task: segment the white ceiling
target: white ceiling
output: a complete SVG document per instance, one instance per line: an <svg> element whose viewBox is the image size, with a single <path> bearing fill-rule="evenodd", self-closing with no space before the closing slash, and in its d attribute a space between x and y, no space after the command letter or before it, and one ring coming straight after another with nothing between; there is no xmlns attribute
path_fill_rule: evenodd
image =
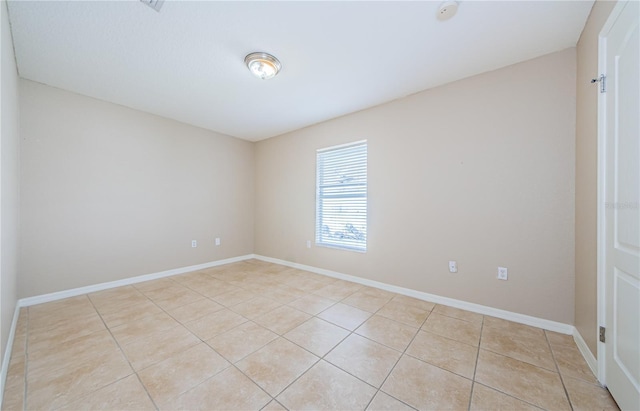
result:
<svg viewBox="0 0 640 411"><path fill-rule="evenodd" d="M570 47L575 46L594 1L462 1L456 17L444 23L435 19L439 2L425 1L309 1L287 2L265 1L188 1L166 0L159 13L136 0L112 1L9 1L9 10L19 74L24 78L159 115L243 139L257 141L379 104L445 83ZM243 63L244 55L256 51L267 51L281 60L284 69L273 80L260 80L252 76Z"/></svg>

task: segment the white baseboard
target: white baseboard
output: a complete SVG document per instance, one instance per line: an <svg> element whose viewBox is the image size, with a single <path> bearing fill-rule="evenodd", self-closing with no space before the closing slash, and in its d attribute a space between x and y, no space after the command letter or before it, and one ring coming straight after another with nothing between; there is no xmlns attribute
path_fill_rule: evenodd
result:
<svg viewBox="0 0 640 411"><path fill-rule="evenodd" d="M62 299L85 294L162 278L175 275L255 258L264 261L279 264L369 286L431 302L449 306L520 323L564 334L573 335L577 345L592 371L597 375L597 361L587 346L579 332L571 325L535 317L468 302L409 289L342 273L274 258L253 254L246 255L195 265L109 282L31 297L18 300L15 310L7 345L4 355L0 377L0 405L2 401L20 307L24 307Z"/></svg>
<svg viewBox="0 0 640 411"><path fill-rule="evenodd" d="M564 334L570 335L574 333L574 327L571 325L540 318L508 311L473 303L418 291L350 275L315 267L259 255L254 255L253 258L272 263L279 264L328 276L365 285L435 303L449 306L499 318L536 327Z"/></svg>
<svg viewBox="0 0 640 411"><path fill-rule="evenodd" d="M85 294L138 283L199 270L221 265L228 264L254 258L253 254L240 256L201 264L178 268L170 270L133 277L124 279L87 286L47 294L25 298L18 300L18 307L24 307L53 301Z"/></svg>
<svg viewBox="0 0 640 411"><path fill-rule="evenodd" d="M589 348L585 341L577 329L574 326L573 336L576 344L578 348L588 365L594 375L598 379L598 363L596 358Z"/></svg>
<svg viewBox="0 0 640 411"><path fill-rule="evenodd" d="M3 355L2 365L0 373L0 404L2 404L3 400L4 391L9 365L11 358L12 349L19 315L20 307L16 304L10 330L8 337L6 346L5 351Z"/></svg>
<svg viewBox="0 0 640 411"><path fill-rule="evenodd" d="M138 283L226 264L242 261L253 258L272 263L279 264L361 284L436 303L508 320L552 331L570 335L575 333L575 328L571 325L513 312L473 303L418 291L346 274L311 266L254 254L241 256L154 273L108 282L31 297L24 298L19 300L16 308L29 306L53 301L85 294Z"/></svg>
<svg viewBox="0 0 640 411"><path fill-rule="evenodd" d="M154 273L103 283L82 287L36 296L19 299L16 305L14 315L3 358L0 374L0 404L2 404L4 390L15 334L20 308L53 301L85 294L138 283L204 269L254 258L253 254L241 256L195 265Z"/></svg>

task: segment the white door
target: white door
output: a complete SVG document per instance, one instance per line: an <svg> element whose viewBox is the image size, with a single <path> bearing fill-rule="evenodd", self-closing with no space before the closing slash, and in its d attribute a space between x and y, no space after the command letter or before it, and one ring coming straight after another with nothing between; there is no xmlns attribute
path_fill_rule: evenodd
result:
<svg viewBox="0 0 640 411"><path fill-rule="evenodd" d="M601 94L601 146L604 150L601 181L604 204L600 204L603 218L601 253L604 273L606 330L605 357L605 383L622 410L640 410L640 103L640 67L639 63L640 45L639 29L640 11L638 0L620 2L613 11L601 34L600 50L602 71L605 76L604 84L606 91Z"/></svg>

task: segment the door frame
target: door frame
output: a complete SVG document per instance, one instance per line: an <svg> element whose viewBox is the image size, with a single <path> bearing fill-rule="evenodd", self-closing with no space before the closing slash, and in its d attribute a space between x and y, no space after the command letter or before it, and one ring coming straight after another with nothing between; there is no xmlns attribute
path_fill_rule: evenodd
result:
<svg viewBox="0 0 640 411"><path fill-rule="evenodd" d="M606 116L606 93L601 93L598 89L598 110L597 121L598 125L597 150L597 326L610 328L606 323L606 267L605 263L606 239L606 206L605 202L606 186L606 135L607 131ZM619 0L607 19L599 34L598 41L598 79L601 74L607 77L606 66L606 38L629 0ZM606 386L606 345L597 339L597 379L601 384ZM595 329L596 337L599 330Z"/></svg>

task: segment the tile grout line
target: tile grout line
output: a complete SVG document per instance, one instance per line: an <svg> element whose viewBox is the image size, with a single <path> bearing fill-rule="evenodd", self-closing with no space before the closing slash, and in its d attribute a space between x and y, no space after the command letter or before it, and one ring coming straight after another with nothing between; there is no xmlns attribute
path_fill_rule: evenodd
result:
<svg viewBox="0 0 640 411"><path fill-rule="evenodd" d="M276 398L278 396L288 389L292 385L312 368L320 362L324 361L333 366L337 368L341 371L376 389L376 387L356 376L325 359L325 357L331 353L335 348L343 342L349 337L355 333L345 328L345 330L350 332L343 338L333 347L326 353L322 356L319 356L313 353L306 348L299 345L295 342L291 341L282 335L278 336L288 341L300 348L312 354L319 359L297 377L276 395L272 398L277 401ZM334 324L330 323L343 329L344 328ZM311 317L323 320L318 317Z"/></svg>
<svg viewBox="0 0 640 411"><path fill-rule="evenodd" d="M310 367L305 370L297 377L290 383L288 384L281 390L276 394L272 395L265 390L260 384L253 379L236 366L236 364L232 364L233 368L234 367L254 384L263 391L270 397L272 401L280 402L276 398L285 391L298 380L317 364L322 361L322 358L318 358L318 360L313 363ZM282 338L279 334L279 338ZM264 346L260 348L261 350ZM276 341L277 339L272 341ZM268 405L268 403L264 406Z"/></svg>
<svg viewBox="0 0 640 411"><path fill-rule="evenodd" d="M89 296L89 294L83 294L77 297L83 296L87 299L105 327L106 331L108 331L113 341L116 345L122 354L124 358L130 366L133 373L117 379L109 383L91 391L87 392L64 403L59 406L58 408L62 407L80 399L87 397L92 394L99 390L112 385L136 373L134 368L131 365L128 359L122 350L119 344L111 332L110 328L107 325L95 305L93 301ZM102 331L103 330L98 330L91 333L87 334L88 335ZM149 397L154 405L155 407L155 404L149 395ZM66 367L62 367L58 369L62 369ZM146 392L146 387L142 386L144 387ZM26 394L26 388L25 390L25 396ZM26 408L26 401L25 406Z"/></svg>
<svg viewBox="0 0 640 411"><path fill-rule="evenodd" d="M203 340L204 343L219 355L232 365L246 358L261 349L265 346L276 340L280 336L267 328L261 325L250 319L242 324L237 325L232 328L228 330L215 335L208 340ZM206 341L208 341L232 331L236 330L238 328L247 324L251 323L275 334L277 337L262 346L254 351L251 352L238 359L237 361L233 362L227 358L219 352Z"/></svg>
<svg viewBox="0 0 640 411"><path fill-rule="evenodd" d="M184 323L173 316L161 306L159 305L142 291L138 290L141 293L162 311L173 319L188 332L194 336L227 362L229 366L222 369L201 381L193 386L173 397L169 400L173 400L203 384L223 372L232 367L244 375L234 364L212 347L204 340L189 329ZM213 300L213 299L197 292L187 285L172 279L171 277L168 277L178 285L189 289L203 296L204 298L214 302L222 306L224 308L205 315L213 314L221 310L227 309L235 313L230 308ZM194 347L196 345L187 348L181 351L173 353L170 357L148 365L143 370L153 366L162 362L181 352L183 352ZM245 317L238 313L237 314L248 320L216 335L220 335L237 328L249 322L253 322L252 320ZM156 407L157 411L159 408L147 390L146 386L141 382L142 385ZM269 395L263 388L256 384L262 391ZM179 308L191 304L188 303L175 308ZM139 380L140 378L137 371L134 370ZM247 289L241 288L243 290Z"/></svg>
<svg viewBox="0 0 640 411"><path fill-rule="evenodd" d="M250 377L247 375L233 363L229 362L232 365L229 368L233 367L234 368L243 375L252 383L267 395L267 396L272 399L268 401L261 409L267 406L271 401L275 400L275 396L273 396L262 387ZM195 388L194 386L192 389ZM207 379L208 380L211 378Z"/></svg>
<svg viewBox="0 0 640 411"><path fill-rule="evenodd" d="M148 391L145 385L141 382L137 371L132 365L117 339L116 339L111 330L107 324L91 298L86 294L87 298L100 318L103 324L113 340L124 359L125 359L138 380L141 384L151 402L154 406L156 410L160 410L158 406ZM124 377L104 386L92 391L86 395L89 395L97 391L98 390L113 384L129 376L129 375ZM146 298L150 300L147 296L143 294ZM140 292L135 286L136 291Z"/></svg>
<svg viewBox="0 0 640 411"><path fill-rule="evenodd" d="M381 390L382 387L395 368L397 364L404 355L406 355L412 358L416 358L409 354L406 353L409 347L418 335L422 329L428 318L431 314L435 308L437 304L434 304L432 308L428 312L427 316L425 318L417 328L401 322L395 320L387 317L383 315L379 314L384 319L395 322L402 325L406 325L412 328L416 328L416 332L403 351L397 350L396 348L390 347L380 342L374 340L366 336L356 333L357 330L365 323L376 315L388 304L393 301L399 294L391 293L395 295L388 301L384 305L374 312L364 321L360 324L352 331L345 329L351 333L348 335L331 349L330 351L325 354L325 358L329 354L348 337L354 334L365 339L374 343L379 344L400 353L400 355L391 369L385 378L380 385L380 387L376 387L356 376L336 365L327 360L326 361L330 364L336 367L342 371L346 373L376 389L376 392L371 399L367 405L368 407ZM384 394L389 396L394 399L406 405L411 408L416 409L403 401L397 398L390 395L383 391ZM341 302L348 298L359 291L355 291L355 292L339 301ZM361 308L350 305L347 303L342 303L354 308L361 309ZM436 366L436 367L448 372L451 372L445 369ZM339 325L335 324L336 326L340 327ZM423 361L417 358L415 359ZM321 319L320 317L317 318Z"/></svg>
<svg viewBox="0 0 640 411"><path fill-rule="evenodd" d="M474 372L472 390L473 395L473 390L476 384L489 388L504 395L517 400L525 403L539 409L543 409L543 408L528 401L520 398L494 387L492 387L476 381L477 365L479 358L480 351L482 350L493 353L502 357L519 361L543 370L549 371L553 372L550 369L522 360L512 357L503 353L494 351L486 348L481 347L482 338L484 327L484 320L486 316L483 314L480 337L478 345L478 352L476 362L476 366ZM501 333L506 330L500 330ZM469 407L472 406L470 402ZM543 332L546 330L542 330ZM546 332L545 337L546 339ZM554 363L555 365L555 358Z"/></svg>
<svg viewBox="0 0 640 411"><path fill-rule="evenodd" d="M201 339L198 335L195 336L199 339L209 347L215 352L227 361L231 366L226 368L213 375L185 391L174 398L176 398L181 395L195 388L205 382L214 377L225 370L231 367L235 368L239 372L242 374L272 399L272 401L278 401L274 398L278 395L288 387L288 386L275 396L272 396L267 392L255 381L251 377L247 375L240 369L236 365L236 363L242 361L243 359L265 347L267 345L274 341L278 338L282 338L288 341L290 341L285 338L283 334L273 333L278 336L277 338L268 343L256 350L239 359L235 363L230 361L221 354L207 343L206 341ZM216 336L224 334L245 324L248 322L250 322L268 330L272 332L273 331L257 323L252 319L246 317L240 313L231 309L231 307L250 301L258 297L261 297L260 295L256 294L257 295L245 301L237 303L231 306L227 306L219 304L225 308L222 309L227 309L248 320L244 322L235 326L230 329L216 335L211 338L215 338ZM253 293L254 291L240 286L236 286L237 287L245 291L251 292ZM218 279L216 280L223 281L234 286L236 285L230 283L227 281ZM274 310L281 307L286 305L289 307L288 304L283 304L278 307L273 309ZM184 324L176 319L172 316L175 320L186 328ZM179 284L191 289L188 285L184 285L178 282ZM320 359L314 363L309 369L321 360ZM217 303L217 302L210 298L206 296L204 297L213 301ZM298 378L305 374L308 369L298 377ZM166 312L162 307L158 307L161 309ZM311 293L305 292L307 295ZM172 315L167 312L170 317ZM296 308L291 307L290 308L294 309ZM303 349L305 347L299 347ZM271 309L269 312L273 311ZM300 298L297 298L295 301ZM289 331L291 330L287 330L287 332ZM310 353L314 355L316 354ZM264 406L268 405L268 403ZM304 349L307 351L309 350ZM293 383L288 385L294 384ZM262 313L267 314L268 313ZM187 327L188 332L189 331ZM276 300L271 300L274 301Z"/></svg>
<svg viewBox="0 0 640 411"><path fill-rule="evenodd" d="M182 326L186 331L190 333L196 338L208 346L224 359L224 357L214 349L207 344L201 337L197 335L186 326L186 322L181 321L176 318L163 307L156 303L156 301L152 299L143 292L136 287L137 291L144 295L148 300L156 306L163 312L177 322L178 325L163 331L167 331L173 328L177 328L178 326ZM230 308L218 303L211 298L200 293L194 290L187 285L183 285L182 283L172 279L173 276L168 277L169 278L178 285L191 290L204 297L203 299L206 299L215 303L223 307L219 310L208 313L201 317L191 321L195 321L208 315L216 313L225 309L230 309ZM246 321L233 327L225 332L230 331L252 320L248 319ZM150 364L143 369L145 369L157 364L168 359L167 358L151 364ZM191 303L188 303L175 307L177 309L184 307L187 305L200 301L201 300L196 301ZM190 346L180 352L183 352L194 347L194 346ZM127 345L134 342L134 340L124 345ZM188 274L199 272L195 271L190 273L185 273ZM171 354L174 355L179 352L177 352ZM182 273L177 275L183 275ZM244 319L245 317L241 315ZM144 338L142 337L137 339Z"/></svg>
<svg viewBox="0 0 640 411"><path fill-rule="evenodd" d="M500 389L475 381L475 372L474 375L474 385L476 383L482 386L487 387L508 397L513 398L521 402L523 402L535 408L539 409L544 410L541 406L534 404L529 401L503 391ZM552 370L518 359L502 353L479 347L479 350L483 350L505 358L518 361L526 364L543 370L549 372L553 372ZM501 330L502 333L505 330ZM546 339L546 333L545 336ZM554 361L555 364L555 358Z"/></svg>
<svg viewBox="0 0 640 411"><path fill-rule="evenodd" d="M27 318L27 329L25 332L24 354L25 360L24 383L24 397L23 404L24 410L28 410L27 406L28 392L28 375L30 367L29 366L29 340L31 315L30 311L30 306L25 307L26 308ZM95 311L95 308L86 293L81 295L69 298L85 297L91 304ZM55 370L60 370L66 368L66 366L58 366ZM81 336L64 342L70 342L83 337ZM60 308L52 311L55 313L63 308ZM90 335L94 333L100 331L94 331L85 335ZM60 405L63 406L64 404Z"/></svg>
<svg viewBox="0 0 640 411"><path fill-rule="evenodd" d="M228 360L218 352L214 348L210 346L204 341L197 336L196 337L203 343L218 355L226 361L229 365L216 372L199 382L195 385L181 392L173 397L169 398L167 401L173 400L190 391L194 389L209 380L215 377L221 373L234 366L232 362ZM135 372L136 375L145 389L146 392L146 386L142 382L139 376L139 372L161 363L172 358L172 356L186 351L193 348L200 343L189 347L182 351L177 352L173 353L170 357L149 365L141 370ZM152 396L149 394L150 398ZM159 410L159 407L156 408Z"/></svg>
<svg viewBox="0 0 640 411"><path fill-rule="evenodd" d="M480 330L480 334L478 342L476 358L472 379L472 383L468 407L468 411L471 411L471 407L476 379L477 368L479 360L479 356L480 352L484 327L484 321L485 317L483 314Z"/></svg>
<svg viewBox="0 0 640 411"><path fill-rule="evenodd" d="M369 407L374 398L377 396L380 391L402 403L411 407L415 409L414 407L395 397L381 390L384 385L395 369L402 358L406 353L406 352L413 342L426 322L433 312L436 306L436 303L429 312L427 316L422 322L420 326L415 334L411 340L407 345L398 358L393 366L390 370L387 375L382 382L376 393L372 398L366 406Z"/></svg>
<svg viewBox="0 0 640 411"><path fill-rule="evenodd" d="M405 353L404 355L420 361L439 369L463 378L470 380L470 378L466 376L442 367L438 365L422 359L414 355L409 353ZM470 347L479 348L473 345L466 343L447 337L429 331L423 330L421 327L418 331L418 335L421 332L427 334L435 336L457 343L463 344Z"/></svg>
<svg viewBox="0 0 640 411"><path fill-rule="evenodd" d="M350 330L338 325L318 317L318 313L319 314L329 309L359 291L354 291L353 293L347 296L340 300L336 301L330 306L325 308L315 315L313 315L302 323L296 326L291 329L286 331L282 334L277 334L279 338L282 338L291 343L315 356L319 359L304 371L290 383L274 396L271 397L275 402L281 403L275 398L285 391L316 365L322 361L326 362L342 371L377 390L376 387L343 369L328 361L324 359L328 355L339 345L349 337L354 334L356 329L374 315L374 313L360 324L356 326L354 330ZM322 356L317 355L306 348L301 346L295 342L290 340L283 335L287 333L314 318L323 321L327 322L333 325L350 332L336 344L326 353ZM306 292L305 290L306 295L297 299L303 298L307 295L316 295L311 292ZM251 381L257 385L259 384L249 376L245 374ZM254 353L261 349L265 347L264 346L259 349L253 352ZM244 357L245 358L252 354L252 353ZM376 311L377 313L382 307ZM388 301L390 301L394 298L392 298ZM372 398L375 397L375 393ZM289 307L294 309L294 307ZM298 310L302 312L304 311Z"/></svg>
<svg viewBox="0 0 640 411"><path fill-rule="evenodd" d="M261 409L267 406L272 401L275 401L284 407L276 398L285 391L312 368L321 361L325 357L321 357L313 353L307 349L288 339L283 335L312 319L318 317L313 314L310 318L297 325L291 329L285 331L281 334L277 333L270 329L258 323L251 319L249 321L270 331L277 335L278 337L263 346L239 359L234 363L230 362L234 368L235 368L268 395L272 399L267 403ZM270 394L248 375L243 372L236 364L270 344L278 339L279 337L293 344L318 358L312 365L305 370L297 377L293 381L287 385L275 395ZM295 309L287 304L283 304L281 307L286 305L290 308ZM320 312L324 311L331 307L328 307ZM295 301L305 296L303 296L293 301ZM307 295L311 293L305 292ZM338 344L344 340L343 338ZM297 310L303 312L305 311ZM272 310L268 312L274 311Z"/></svg>
<svg viewBox="0 0 640 411"><path fill-rule="evenodd" d="M279 392L274 396L272 396L272 400L277 402L282 405L276 398L280 395L290 387L296 382L312 368L319 363L325 359L323 358L330 353L336 347L352 334L353 334L353 331L344 328L320 318L316 315L311 315L313 316L290 330L285 331L283 334L277 334L278 338L282 338L289 342L306 351L318 358L318 360L313 363L310 367L305 370L297 377L293 381L287 385ZM322 356L319 356L314 353L310 351L306 348L301 346L295 342L291 341L283 335L285 334L314 318L319 319L328 323L336 326L350 332L345 337L338 342L335 346ZM332 307L338 303L343 300L339 300L329 307L326 308L318 313L319 314L327 310ZM248 378L255 384L259 386L259 384L250 377L243 373ZM264 346L250 354L242 358L244 359L263 348ZM342 368L337 367L339 370L347 372L341 369ZM306 294L312 294L311 292ZM271 342L278 340L276 339ZM240 361L242 360L238 360L238 362ZM332 363L328 363L332 365ZM363 380L358 379L361 381ZM299 297L302 298L304 297Z"/></svg>
<svg viewBox="0 0 640 411"><path fill-rule="evenodd" d="M545 337L545 341L546 341L553 359L555 367L561 381L562 386L566 397L570 407L571 411L573 411L573 405L567 389L563 377L556 360L554 351L550 343L546 330L543 330L544 335Z"/></svg>
<svg viewBox="0 0 640 411"><path fill-rule="evenodd" d="M506 396L510 397L539 409L544 410L541 406L534 404L527 400L517 397L502 390L498 388L479 382L477 382L478 384L489 388ZM540 367L518 359L509 356L505 354L499 353L485 349L481 349L483 350L507 359L512 360L518 361L545 371L554 373L553 371L545 368Z"/></svg>

